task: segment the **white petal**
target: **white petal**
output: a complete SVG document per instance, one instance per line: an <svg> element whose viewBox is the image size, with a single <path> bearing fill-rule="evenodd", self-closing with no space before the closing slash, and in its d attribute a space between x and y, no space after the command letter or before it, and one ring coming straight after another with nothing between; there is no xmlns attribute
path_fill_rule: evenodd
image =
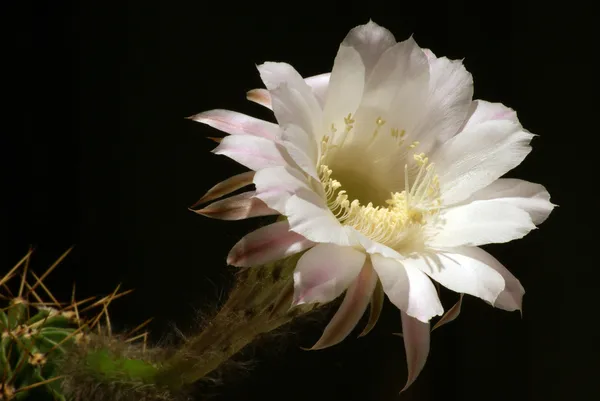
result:
<svg viewBox="0 0 600 401"><path fill-rule="evenodd" d="M369 303L377 282L377 275L374 271L370 261L367 259L359 274L349 287L342 303L337 311L325 329L323 334L311 349L314 350L326 348L337 344L345 339L355 327L362 317Z"/></svg>
<svg viewBox="0 0 600 401"><path fill-rule="evenodd" d="M285 214L285 204L290 197L301 189L310 190L305 176L297 170L287 167L279 166L270 168L262 169L255 173L254 179L254 183L256 187L257 197L267 204L271 208Z"/></svg>
<svg viewBox="0 0 600 401"><path fill-rule="evenodd" d="M536 228L527 212L509 203L494 201L476 201L471 203L446 209L440 214L444 222L438 233L428 240L428 244L433 247L475 246L493 243L502 243L521 238L532 230Z"/></svg>
<svg viewBox="0 0 600 401"><path fill-rule="evenodd" d="M473 194L470 198L464 202L467 203L477 200L487 200L508 203L528 212L534 224L538 225L545 221L555 206L550 201L550 195L546 189L542 185L522 180L509 178L500 178L489 185Z"/></svg>
<svg viewBox="0 0 600 401"><path fill-rule="evenodd" d="M507 120L515 123L519 123L516 112L514 110L499 103L488 102L483 100L475 100L471 105L471 109L464 128L463 129L469 129L472 127L487 121L500 120Z"/></svg>
<svg viewBox="0 0 600 401"><path fill-rule="evenodd" d="M495 258L487 252L480 248L463 248L462 253L483 263L493 269L501 275L505 282L505 288L498 296L493 304L493 306L509 311L521 310L522 306L522 300L525 290L517 278L511 273Z"/></svg>
<svg viewBox="0 0 600 401"><path fill-rule="evenodd" d="M371 21L366 24L361 25L354 28L349 32L343 41L343 44L355 48L361 56L364 66L368 75L383 53L390 47L394 45L396 41L392 33L388 30Z"/></svg>
<svg viewBox="0 0 600 401"><path fill-rule="evenodd" d="M371 259L374 267L381 281L384 290L393 304L408 315L426 323L434 316L442 315L444 311L437 294L435 287L428 276L417 268L409 264L403 265L400 261L378 255L371 255Z"/></svg>
<svg viewBox="0 0 600 401"><path fill-rule="evenodd" d="M240 267L255 266L278 260L302 251L309 248L315 244L298 234L289 230L289 224L285 221L281 221L276 223L263 227L248 234L235 244L229 253L227 260L228 264Z"/></svg>
<svg viewBox="0 0 600 401"><path fill-rule="evenodd" d="M306 78L305 79L306 84L310 86L321 107L324 103L330 75L330 73L326 73ZM272 109L271 96L268 90L264 89L254 89L247 92L247 99L270 109Z"/></svg>
<svg viewBox="0 0 600 401"><path fill-rule="evenodd" d="M365 69L360 56L354 48L345 45L341 45L335 60L329 83L323 115L326 126L333 124L340 130L344 130L344 118L350 114L354 114L360 103L363 93L365 81Z"/></svg>
<svg viewBox="0 0 600 401"><path fill-rule="evenodd" d="M279 127L275 124L240 113L228 110L216 109L197 114L190 119L203 123L232 135L251 135L266 138L274 141L278 137Z"/></svg>
<svg viewBox="0 0 600 401"><path fill-rule="evenodd" d="M325 73L305 78L306 84L311 87L312 91L322 107L325 103L325 100L330 77L331 73Z"/></svg>
<svg viewBox="0 0 600 401"><path fill-rule="evenodd" d="M469 113L473 94L473 79L460 60L451 60L444 57L430 61L430 72L429 97L425 106L427 110L423 118L423 125L419 128L420 132L417 139L425 146L424 141L435 138L439 141L443 142L455 135L464 124ZM422 152L427 152L430 150L421 148Z"/></svg>
<svg viewBox="0 0 600 401"><path fill-rule="evenodd" d="M288 164L286 152L282 146L264 138L249 136L229 136L224 138L220 143L213 151L213 153L226 156L247 167L252 170L258 170L263 168L286 165Z"/></svg>
<svg viewBox="0 0 600 401"><path fill-rule="evenodd" d="M288 64L267 62L258 67L262 79L270 93L273 110L280 125L294 124L300 127L306 132L315 134L320 133L322 121L322 110L312 90L296 70Z"/></svg>
<svg viewBox="0 0 600 401"><path fill-rule="evenodd" d="M357 241L352 230L341 225L328 208L324 200L312 191L300 190L290 198L286 204L285 212L292 230L315 242L336 244L342 246L352 246L357 245Z"/></svg>
<svg viewBox="0 0 600 401"><path fill-rule="evenodd" d="M340 246L332 244L318 244L299 258L294 274L294 297L293 306L305 303L326 303L338 297L355 280L364 264L366 257L364 253L349 247Z"/></svg>
<svg viewBox="0 0 600 401"><path fill-rule="evenodd" d="M524 131L520 125L506 120L495 120L476 125L470 129L463 131L442 145L430 158L434 164L439 177L443 199L446 205L457 203L467 198L476 191L488 185L521 163L531 150L529 144L533 135Z"/></svg>
<svg viewBox="0 0 600 401"><path fill-rule="evenodd" d="M287 152L294 161L304 172L313 177L319 182L320 180L316 168L318 163L319 153L315 138L312 134L309 134L299 127L295 125L288 125L283 132L281 138L281 142L287 150Z"/></svg>
<svg viewBox="0 0 600 401"><path fill-rule="evenodd" d="M422 322L409 316L402 312L401 314L402 326L402 330L405 347L408 369L408 377L407 382L402 390L403 392L415 381L425 365L429 353L430 345L430 324Z"/></svg>
<svg viewBox="0 0 600 401"><path fill-rule="evenodd" d="M477 248L462 247L446 250L439 250L434 254L419 256L403 260L405 266L412 266L419 269L444 286L456 292L475 296L493 304L505 288L505 281L501 274L486 263L487 261L482 258L481 250Z"/></svg>
<svg viewBox="0 0 600 401"><path fill-rule="evenodd" d="M255 197L255 191L249 191L243 193L231 196L231 197L216 201L200 210L194 210L194 212L207 217L225 220L238 220L262 216L275 215L279 212L270 208L261 200Z"/></svg>
<svg viewBox="0 0 600 401"><path fill-rule="evenodd" d="M364 235L353 228L349 228L349 230L352 230L354 234L353 236L358 240L360 244L365 250L369 254L373 255L377 254L383 256L387 258L396 259L403 259L403 256L401 254L387 246L372 240Z"/></svg>

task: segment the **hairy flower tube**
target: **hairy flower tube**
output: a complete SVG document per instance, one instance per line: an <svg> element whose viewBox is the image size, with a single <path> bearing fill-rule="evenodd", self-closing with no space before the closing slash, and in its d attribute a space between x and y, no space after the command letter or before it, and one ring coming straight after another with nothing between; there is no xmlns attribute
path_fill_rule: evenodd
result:
<svg viewBox="0 0 600 401"><path fill-rule="evenodd" d="M461 61L440 57L418 46L413 37L398 43L389 31L371 21L351 30L341 44L331 72L305 79L287 63L267 62L257 67L266 88L249 91L248 98L273 110L277 124L228 110L213 110L194 115L192 119L228 133L213 152L230 158L252 170L227 179L209 190L201 202L215 201L197 212L210 217L231 220L278 214L282 218L243 237L229 253L228 264L249 268L303 252L295 268L293 305L330 302L345 292L344 300L313 349L321 349L341 342L353 329L371 303L369 330L379 314L383 292L400 311L409 372L406 389L423 369L429 351L430 319L444 314L433 280L453 291L478 297L494 306L509 311L520 310L524 288L502 264L478 246L493 243L504 243L524 236L545 220L554 207L545 188L537 183L500 177L521 163L531 150L532 134L522 127L515 112L502 104L473 99L473 80ZM255 189L217 200L253 183Z"/></svg>

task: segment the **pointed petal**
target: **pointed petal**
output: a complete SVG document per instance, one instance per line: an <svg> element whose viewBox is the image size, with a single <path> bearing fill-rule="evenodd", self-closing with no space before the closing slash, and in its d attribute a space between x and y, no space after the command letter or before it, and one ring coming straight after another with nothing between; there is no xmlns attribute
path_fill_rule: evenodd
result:
<svg viewBox="0 0 600 401"><path fill-rule="evenodd" d="M511 204L527 212L530 216L534 224L538 225L545 221L555 206L550 201L550 195L546 189L542 185L522 180L509 178L501 178L475 193L463 203L468 203L478 200L486 200Z"/></svg>
<svg viewBox="0 0 600 401"><path fill-rule="evenodd" d="M336 244L342 246L353 246L358 244L352 228L343 226L335 217L328 208L324 200L318 195L312 191L300 189L289 198L286 204L285 211L283 214L287 216L291 229L314 242Z"/></svg>
<svg viewBox="0 0 600 401"><path fill-rule="evenodd" d="M230 251L227 260L228 264L240 267L255 266L278 260L310 248L315 244L298 234L289 230L289 224L285 221L281 221L276 223L260 228L244 236Z"/></svg>
<svg viewBox="0 0 600 401"><path fill-rule="evenodd" d="M194 208L202 204L213 200L219 198L246 186L252 184L255 173L254 171L250 171L235 175L217 184L207 191L191 208Z"/></svg>
<svg viewBox="0 0 600 401"><path fill-rule="evenodd" d="M529 145L533 135L524 131L520 125L507 120L495 120L482 123L461 132L442 145L430 158L438 173L444 204L450 205L463 201L475 192L485 187L521 163L532 149Z"/></svg>
<svg viewBox="0 0 600 401"><path fill-rule="evenodd" d="M431 330L432 332L438 328L446 324L451 322L456 319L459 315L461 311L462 302L464 294L460 294L460 297L456 304L451 307L434 326Z"/></svg>
<svg viewBox="0 0 600 401"><path fill-rule="evenodd" d="M408 378L405 386L401 391L405 391L418 377L425 365L429 353L430 345L430 324L422 322L412 317L401 311L402 329L402 336L404 340L408 369Z"/></svg>
<svg viewBox="0 0 600 401"><path fill-rule="evenodd" d="M282 146L264 138L249 136L229 136L224 138L218 146L212 152L219 155L224 155L230 158L252 170L258 170L263 168L286 165L288 164L286 152Z"/></svg>
<svg viewBox="0 0 600 401"><path fill-rule="evenodd" d="M503 243L521 238L536 228L527 212L509 203L492 200L475 201L465 205L452 207L442 211L441 216L444 222L438 233L427 241L430 246L436 248L447 248L459 246L476 246L493 243Z"/></svg>
<svg viewBox="0 0 600 401"><path fill-rule="evenodd" d="M346 290L359 274L364 264L366 258L365 254L350 247L339 246L332 244L318 244L299 258L294 275L294 300L293 305L308 303L325 303L333 300Z"/></svg>
<svg viewBox="0 0 600 401"><path fill-rule="evenodd" d="M301 189L306 190L310 190L306 177L302 173L295 169L284 166L279 166L259 170L254 177L254 183L256 187L257 197L267 204L271 208L278 211L284 215L286 208L286 204L289 198Z"/></svg>
<svg viewBox="0 0 600 401"><path fill-rule="evenodd" d="M477 125L488 121L499 120L507 120L515 123L519 123L516 112L512 109L500 103L489 102L482 100L474 100L471 105L471 109L467 118L466 124L463 130L472 128Z"/></svg>
<svg viewBox="0 0 600 401"><path fill-rule="evenodd" d="M438 250L436 254L426 255L403 260L405 266L411 265L419 269L447 288L458 293L463 293L475 296L493 304L501 293L505 290L505 280L496 269L488 264L489 255L479 248L473 247L461 247L447 250Z"/></svg>
<svg viewBox="0 0 600 401"><path fill-rule="evenodd" d="M380 279L384 290L393 304L408 315L417 319L423 322L427 322L434 316L443 314L443 308L438 297L437 292L429 277L420 270L412 265L378 255L371 255L371 259L374 267Z"/></svg>
<svg viewBox="0 0 600 401"><path fill-rule="evenodd" d="M341 45L336 56L328 88L323 114L324 121L327 126L333 124L340 131L345 128L344 118L350 114L354 114L358 107L362 98L365 82L365 69L360 56L354 48L345 45Z"/></svg>
<svg viewBox="0 0 600 401"><path fill-rule="evenodd" d="M343 45L350 46L356 49L360 55L365 66L367 75L369 74L378 61L381 56L385 51L396 43L396 41L392 33L388 30L371 21L366 24L361 25L354 28L349 32L343 41Z"/></svg>
<svg viewBox="0 0 600 401"><path fill-rule="evenodd" d="M345 339L355 327L363 315L366 309L378 279L369 259L366 259L365 263L360 273L348 289L343 301L338 310L326 327L322 336L310 350L316 350L326 348L337 344Z"/></svg>
<svg viewBox="0 0 600 401"><path fill-rule="evenodd" d="M261 105L269 109L272 109L271 99L269 91L261 88L256 88L258 89L253 89L247 92L246 98L251 101Z"/></svg>
<svg viewBox="0 0 600 401"><path fill-rule="evenodd" d="M255 191L249 191L226 198L215 202L200 210L194 210L194 212L207 217L225 220L238 220L261 216L273 215L280 214L275 210L271 209L262 201L255 197Z"/></svg>
<svg viewBox="0 0 600 401"><path fill-rule="evenodd" d="M358 337L362 337L367 335L375 326L381 314L383 307L385 296L385 294L382 286L380 280L377 280L377 282L370 301L370 308L369 319L365 327L361 333Z"/></svg>
<svg viewBox="0 0 600 401"><path fill-rule="evenodd" d="M233 111L227 110L217 109L204 112L194 115L191 119L197 122L203 123L222 131L232 135L251 135L266 138L272 140L276 140L280 128L275 124Z"/></svg>

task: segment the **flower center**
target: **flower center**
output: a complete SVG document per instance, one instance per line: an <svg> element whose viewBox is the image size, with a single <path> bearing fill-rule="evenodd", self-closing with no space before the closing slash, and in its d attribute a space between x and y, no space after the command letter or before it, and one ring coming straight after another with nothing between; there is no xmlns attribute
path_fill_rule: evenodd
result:
<svg viewBox="0 0 600 401"><path fill-rule="evenodd" d="M368 199L351 199L341 181L354 180L346 174L338 180L334 178L334 171L328 165L336 165L336 171L346 169L338 168L339 164L336 154L341 150L348 135L354 127L352 116L348 115L345 119L345 129L342 135L332 126L330 135L324 135L321 145L321 155L318 173L326 195L328 207L341 223L352 227L373 240L397 250L417 240L422 239L422 229L427 223L436 221L441 204L439 181L432 164L424 153L413 153L411 158L409 154L418 146L418 141L406 146L404 138L405 130L390 129L390 136L400 148L393 152L393 156L404 158L403 190L392 190L381 187L374 191L370 188L381 186L372 184L386 181L379 180L376 173L362 179L363 182L355 183L371 189L363 192L368 194L387 191L386 199L381 206ZM375 130L370 138L366 148L373 144L385 123L381 118L377 118ZM375 171L367 166L363 166L362 171ZM353 159L354 163L364 163L364 160Z"/></svg>

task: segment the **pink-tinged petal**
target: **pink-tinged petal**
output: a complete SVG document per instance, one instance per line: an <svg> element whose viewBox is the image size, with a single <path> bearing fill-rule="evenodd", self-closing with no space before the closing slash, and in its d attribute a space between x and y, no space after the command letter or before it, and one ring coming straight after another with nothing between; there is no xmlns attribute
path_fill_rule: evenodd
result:
<svg viewBox="0 0 600 401"><path fill-rule="evenodd" d="M365 83L365 68L362 62L359 53L353 48L342 44L339 48L334 64L329 83L323 114L324 122L328 126L334 125L338 131L343 131L346 126L344 118L350 114L354 115L361 101Z"/></svg>
<svg viewBox="0 0 600 401"><path fill-rule="evenodd" d="M401 311L402 331L407 359L408 373L408 378L406 384L401 392L405 391L409 387L413 384L424 367L429 353L430 345L430 324L422 322L412 317Z"/></svg>
<svg viewBox="0 0 600 401"><path fill-rule="evenodd" d="M376 284L378 279L368 258L365 263L361 271L347 291L343 301L336 313L326 327L321 337L310 350L314 350L323 349L337 344L345 339L356 326L368 306Z"/></svg>
<svg viewBox="0 0 600 401"><path fill-rule="evenodd" d="M259 170L254 177L254 183L256 187L257 197L267 204L271 208L278 211L283 214L285 213L286 203L291 196L300 190L309 190L309 185L305 176L299 170L284 166L280 166Z"/></svg>
<svg viewBox="0 0 600 401"><path fill-rule="evenodd" d="M241 267L255 266L278 260L305 250L315 244L295 232L290 231L287 221L282 221L260 228L248 234L235 244L229 253L227 260L227 264Z"/></svg>
<svg viewBox="0 0 600 401"><path fill-rule="evenodd" d="M459 246L476 246L493 243L503 243L521 238L536 228L527 212L520 208L509 203L492 200L476 201L464 205L451 207L442 211L440 216L444 223L438 230L427 242L432 248L447 248Z"/></svg>
<svg viewBox="0 0 600 401"><path fill-rule="evenodd" d="M433 331L442 326L455 320L459 315L461 311L462 302L464 294L460 294L460 297L456 304L451 307L434 326L431 331Z"/></svg>
<svg viewBox="0 0 600 401"><path fill-rule="evenodd" d="M527 212L530 216L534 224L538 225L545 221L555 206L550 201L550 195L546 189L542 185L522 180L509 178L501 178L475 193L463 203L468 203L479 200L480 201L484 200L511 204Z"/></svg>
<svg viewBox="0 0 600 401"><path fill-rule="evenodd" d="M272 140L276 140L279 132L279 127L275 124L240 113L228 110L217 109L200 113L191 117L194 121L206 124L212 127L232 135L251 135L266 138Z"/></svg>
<svg viewBox="0 0 600 401"><path fill-rule="evenodd" d="M360 54L366 69L366 73L369 74L377 63L382 54L389 48L397 43L392 33L388 30L371 21L366 24L361 25L354 28L348 33L342 43L344 45L353 47Z"/></svg>
<svg viewBox="0 0 600 401"><path fill-rule="evenodd" d="M494 270L502 276L505 282L505 287L492 304L495 307L508 311L513 311L517 310L521 311L522 307L522 300L525 290L517 278L511 273L495 258L487 252L480 248L464 248L463 253L467 254L481 262L486 264L490 268Z"/></svg>
<svg viewBox="0 0 600 401"><path fill-rule="evenodd" d="M269 91L261 88L256 88L258 89L253 89L247 92L246 98L251 101L261 105L269 109L272 109L271 98Z"/></svg>
<svg viewBox="0 0 600 401"><path fill-rule="evenodd" d="M500 103L489 102L482 100L474 100L471 106L464 129L469 129L472 127L487 121L500 120L507 120L515 123L519 123L516 112L512 109Z"/></svg>
<svg viewBox="0 0 600 401"><path fill-rule="evenodd" d="M529 144L534 135L524 131L520 125L507 120L492 120L475 126L458 134L443 144L430 158L435 165L439 178L444 204L451 205L465 200L475 192L485 187L521 163L532 149Z"/></svg>
<svg viewBox="0 0 600 401"><path fill-rule="evenodd" d="M416 267L396 260L378 255L371 255L372 262L382 284L384 290L392 303L402 311L415 318L423 322L429 322L432 317L443 314L443 308L439 299L435 288L429 277Z"/></svg>
<svg viewBox="0 0 600 401"><path fill-rule="evenodd" d="M286 149L291 158L296 164L301 169L307 174L313 177L317 182L320 181L316 168L318 163L319 153L314 135L308 133L296 125L289 125L283 130L281 138L281 143Z"/></svg>
<svg viewBox="0 0 600 401"><path fill-rule="evenodd" d="M426 56L430 64L435 60L437 59L437 57L433 52L433 51L427 48L422 48L422 50Z"/></svg>
<svg viewBox="0 0 600 401"><path fill-rule="evenodd" d="M449 289L458 293L463 293L475 296L493 304L501 293L505 290L505 279L497 270L488 264L488 256L481 248L471 247L459 247L454 249L444 250L439 250L435 253L407 259L403 261L405 266L410 265L424 272L437 282Z"/></svg>
<svg viewBox="0 0 600 401"><path fill-rule="evenodd" d="M473 81L472 76L466 69L461 60L451 60L445 57L441 57L430 61L429 99L425 102L427 110L423 118L423 123L419 128L420 133L417 139L424 145L423 141L436 139L442 143L455 135L465 123L472 103L473 89ZM428 148L421 151L428 152Z"/></svg>
<svg viewBox="0 0 600 401"><path fill-rule="evenodd" d="M300 189L292 196L287 201L284 215L288 217L291 229L314 242L336 244L342 246L354 246L358 244L355 234L355 230L350 227L342 226L328 208L324 199L312 191Z"/></svg>
<svg viewBox="0 0 600 401"><path fill-rule="evenodd" d="M277 211L270 208L261 200L255 197L255 191L249 191L226 198L215 202L202 209L192 211L206 217L225 220L238 220L261 216L274 215L279 214Z"/></svg>
<svg viewBox="0 0 600 401"><path fill-rule="evenodd" d="M294 306L306 303L325 303L333 300L343 293L358 276L367 257L364 253L350 247L345 247L332 244L318 244L301 256L297 264L294 274Z"/></svg>
<svg viewBox="0 0 600 401"><path fill-rule="evenodd" d="M274 143L273 141L264 138L249 136L229 136L224 138L218 146L213 151L213 153L226 156L230 158L252 170L257 170L270 167L287 165L289 161L285 159L288 157L285 150L282 145Z"/></svg>
<svg viewBox="0 0 600 401"><path fill-rule="evenodd" d="M255 172L253 171L248 171L231 177L217 184L207 191L191 208L195 208L201 204L208 202L226 195L253 183Z"/></svg>
<svg viewBox="0 0 600 401"><path fill-rule="evenodd" d="M359 336L359 337L363 337L367 335L375 326L381 314L384 304L385 294L382 286L380 280L377 280L377 283L371 297L370 304L370 309L369 318L367 323L365 327Z"/></svg>

